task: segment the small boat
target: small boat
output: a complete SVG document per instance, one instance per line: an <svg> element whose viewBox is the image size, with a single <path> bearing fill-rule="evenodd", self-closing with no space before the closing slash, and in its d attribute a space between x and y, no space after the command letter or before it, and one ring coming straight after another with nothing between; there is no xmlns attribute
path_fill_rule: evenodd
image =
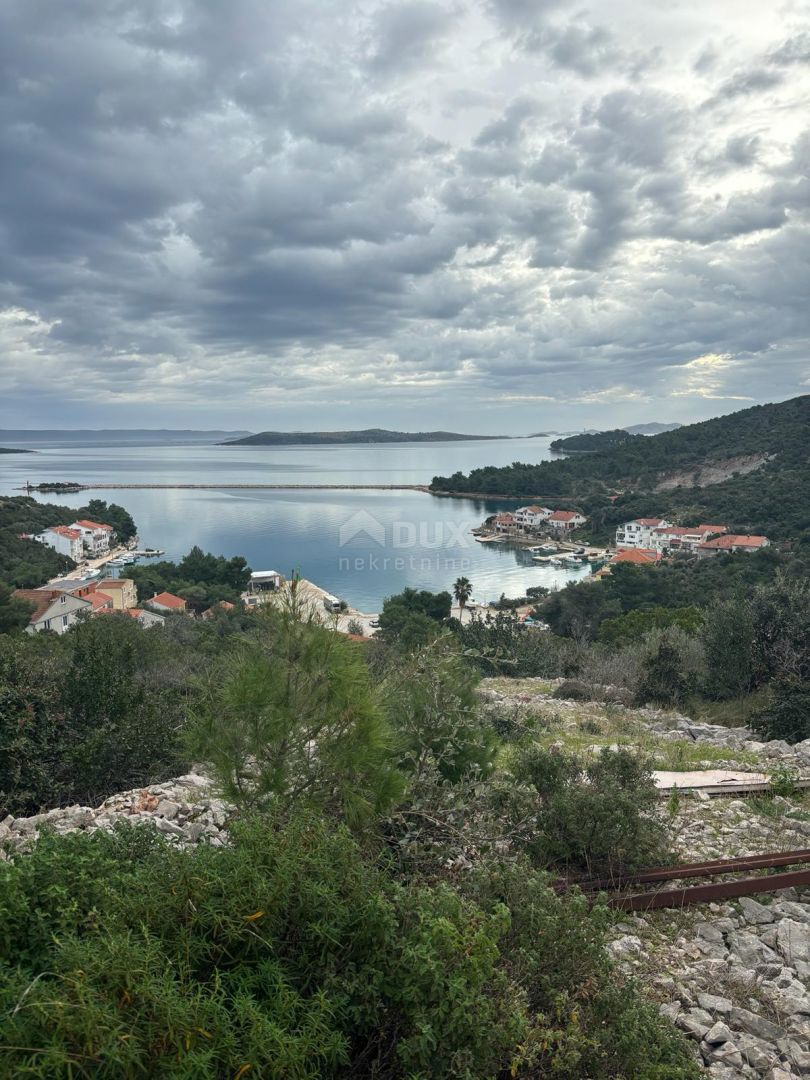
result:
<svg viewBox="0 0 810 1080"><path fill-rule="evenodd" d="M87 578L100 576L101 570L97 568L87 568L82 571L82 577Z"/></svg>
<svg viewBox="0 0 810 1080"><path fill-rule="evenodd" d="M540 563L549 563L555 561L554 557L550 555L533 555L533 561Z"/></svg>

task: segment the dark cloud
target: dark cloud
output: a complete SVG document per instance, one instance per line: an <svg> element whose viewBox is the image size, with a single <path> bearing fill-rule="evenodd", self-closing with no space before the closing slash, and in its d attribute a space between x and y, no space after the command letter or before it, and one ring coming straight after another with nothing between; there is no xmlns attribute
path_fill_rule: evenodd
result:
<svg viewBox="0 0 810 1080"><path fill-rule="evenodd" d="M648 6L607 1L594 17L560 0L393 0L357 5L336 0L300 0L292 6L251 0L96 0L9 0L0 13L0 357L0 395L15 411L25 396L44 414L67 401L84 417L96 406L133 421L138 409L230 411L231 418L270 402L296 425L314 401L357 401L357 409L416 410L445 425L447 401L494 429L482 411L552 397L573 411L640 407L674 392L685 410L721 397L795 392L807 375L810 201L810 137L804 134L809 32L800 28L733 42L721 25L684 24L673 36Z"/></svg>

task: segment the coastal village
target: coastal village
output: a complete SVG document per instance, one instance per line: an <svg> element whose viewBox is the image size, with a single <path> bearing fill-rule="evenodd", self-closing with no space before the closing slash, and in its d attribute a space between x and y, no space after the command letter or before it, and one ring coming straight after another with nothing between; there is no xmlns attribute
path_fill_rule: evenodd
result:
<svg viewBox="0 0 810 1080"><path fill-rule="evenodd" d="M611 567L623 563L650 567L684 553L707 559L726 553L752 553L770 545L768 536L731 534L726 525L706 523L695 526L679 526L662 517L636 518L617 526L614 547L595 547L582 540L589 519L577 510L528 505L493 515L472 533L478 543L509 544L527 549L535 562L565 569L589 568L591 573L580 580L597 582L611 573ZM137 541L117 546L112 526L83 518L68 526L55 525L23 538L51 547L77 564L76 569L35 588L15 590L14 595L34 605L27 631L65 633L82 616L100 616L122 611L144 627L161 626L167 615L180 614L207 619L236 607L224 599L201 611L194 611L184 597L161 591L139 604L135 581L122 576L104 576L110 567L117 571L141 558L164 554L156 549L137 550ZM297 584L307 609L322 614L339 630L367 640L379 626L378 615L360 612L310 581L300 580ZM285 593L286 579L275 570L254 570L240 600L245 610L254 610L267 602L277 602ZM486 616L491 605L471 601L453 612L463 620ZM527 597L523 606L514 608L515 617L527 625L543 629L545 624L532 618L533 605Z"/></svg>

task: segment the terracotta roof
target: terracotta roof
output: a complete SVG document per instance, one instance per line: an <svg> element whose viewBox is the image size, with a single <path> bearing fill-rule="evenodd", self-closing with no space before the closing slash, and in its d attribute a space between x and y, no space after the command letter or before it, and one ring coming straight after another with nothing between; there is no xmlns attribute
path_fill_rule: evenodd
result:
<svg viewBox="0 0 810 1080"><path fill-rule="evenodd" d="M98 585L104 589L117 588L123 588L128 585L134 584L133 579L123 578L116 579L106 578L98 581Z"/></svg>
<svg viewBox="0 0 810 1080"><path fill-rule="evenodd" d="M179 597L167 592L162 592L152 597L148 602L156 604L165 607L180 610L185 610L186 606L186 601Z"/></svg>
<svg viewBox="0 0 810 1080"><path fill-rule="evenodd" d="M513 513L503 513L496 515L495 521L503 523L514 522L515 519Z"/></svg>
<svg viewBox="0 0 810 1080"><path fill-rule="evenodd" d="M112 605L112 597L102 592L96 591L88 593L86 598L92 606L93 610L103 609Z"/></svg>
<svg viewBox="0 0 810 1080"><path fill-rule="evenodd" d="M550 516L548 520L551 521L570 521L581 516L577 511L555 510Z"/></svg>
<svg viewBox="0 0 810 1080"><path fill-rule="evenodd" d="M622 550L610 560L611 564L620 563L630 563L640 565L647 565L658 562L661 558L661 554L653 550L638 548Z"/></svg>
<svg viewBox="0 0 810 1080"><path fill-rule="evenodd" d="M697 531L704 532L718 533L718 534L727 532L728 527L725 525L702 524L697 527Z"/></svg>
<svg viewBox="0 0 810 1080"><path fill-rule="evenodd" d="M113 531L111 526L105 524L101 524L87 519L77 520L75 524L87 529L96 530L100 530L112 532Z"/></svg>
<svg viewBox="0 0 810 1080"><path fill-rule="evenodd" d="M544 508L536 505L532 505L521 508L523 511L535 513L539 513L543 512Z"/></svg>
<svg viewBox="0 0 810 1080"><path fill-rule="evenodd" d="M759 548L768 543L767 537L763 536L752 536L746 535L724 534L701 544L699 548L704 549L724 550L739 547Z"/></svg>
<svg viewBox="0 0 810 1080"><path fill-rule="evenodd" d="M657 527L663 527L665 524L665 519L653 518L638 518L633 520L633 524L656 528Z"/></svg>
<svg viewBox="0 0 810 1080"><path fill-rule="evenodd" d="M81 538L81 531L65 526L58 525L47 528L45 531L55 533L66 538L73 540Z"/></svg>

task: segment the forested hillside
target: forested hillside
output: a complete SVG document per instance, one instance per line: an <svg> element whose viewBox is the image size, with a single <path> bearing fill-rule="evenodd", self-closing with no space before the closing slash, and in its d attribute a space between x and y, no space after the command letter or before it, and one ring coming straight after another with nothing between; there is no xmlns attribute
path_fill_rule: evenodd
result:
<svg viewBox="0 0 810 1080"><path fill-rule="evenodd" d="M810 487L810 396L805 395L782 403L759 406L648 438L634 438L611 450L574 456L565 460L479 469L446 477L434 477L431 487L436 492L470 492L540 499L567 499L587 512L597 534L632 516L656 513L672 517L687 525L704 520L720 521L740 531L764 532L776 539L801 538L810 532L810 510L806 494ZM728 478L695 487L696 471L709 463L728 470ZM746 459L747 468L756 457L762 462L751 472L735 474L737 459ZM678 482L671 488L654 490L673 475Z"/></svg>

